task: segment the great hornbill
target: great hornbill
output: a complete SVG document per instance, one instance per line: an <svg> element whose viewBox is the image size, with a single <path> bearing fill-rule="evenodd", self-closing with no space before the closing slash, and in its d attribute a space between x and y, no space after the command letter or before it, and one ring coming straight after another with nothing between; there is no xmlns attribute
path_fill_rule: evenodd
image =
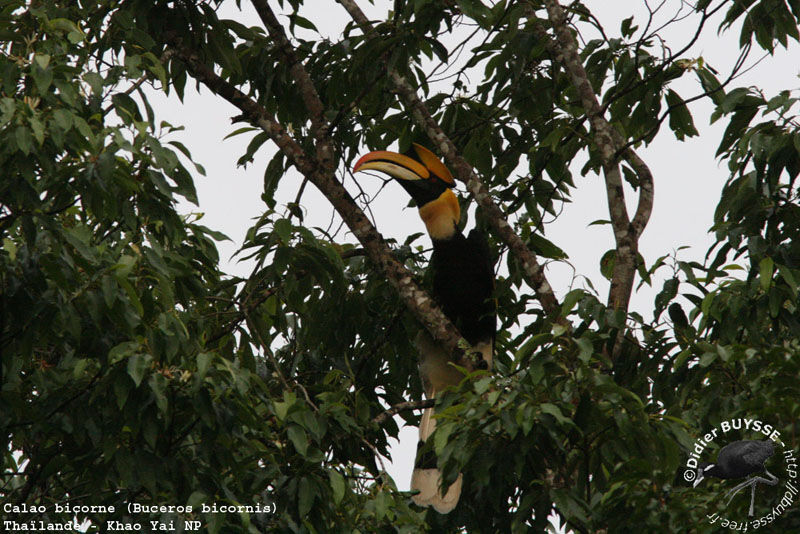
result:
<svg viewBox="0 0 800 534"><path fill-rule="evenodd" d="M376 170L387 174L396 179L414 200L433 244L433 250L429 268L433 270L432 294L445 314L455 325L463 336L477 352L478 360L477 368L491 369L496 325L496 309L492 295L494 283L493 265L485 235L479 230L473 229L466 238L458 227L461 212L458 199L451 189L455 186L453 176L443 163L429 150L415 143L405 154L383 151L370 152L359 159L352 171ZM435 428L432 408L427 408L423 414L420 425L420 437L410 488L419 492L411 497L419 506L431 506L440 513L448 513L456 506L461 492L463 478L461 473L443 494L440 490L442 479L432 447L425 447L425 443ZM451 356L437 345L431 336L423 329L414 341L419 353L419 369L426 397L431 398L448 387L458 384L464 375L452 365Z"/></svg>

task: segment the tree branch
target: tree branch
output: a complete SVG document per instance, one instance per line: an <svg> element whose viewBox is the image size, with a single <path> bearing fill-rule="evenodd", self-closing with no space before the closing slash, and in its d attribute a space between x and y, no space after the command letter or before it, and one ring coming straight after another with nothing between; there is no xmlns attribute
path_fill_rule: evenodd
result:
<svg viewBox="0 0 800 534"><path fill-rule="evenodd" d="M536 255L530 250L505 219L505 215L492 198L487 188L470 164L461 157L452 141L435 120L412 86L394 69L388 69L389 79L417 125L424 130L434 145L442 154L457 178L466 184L468 189L482 209L485 216L496 234L508 247L521 264L526 281L533 289L545 312L554 320L560 319L561 309L542 267L538 262ZM336 0L344 7L366 35L372 33L373 29L371 23L353 0Z"/></svg>
<svg viewBox="0 0 800 534"><path fill-rule="evenodd" d="M435 399L426 399L419 401L408 401L396 404L383 412L372 419L372 423L379 425L383 423L384 421L402 411L411 410L431 408L435 405Z"/></svg>
<svg viewBox="0 0 800 534"><path fill-rule="evenodd" d="M557 0L546 0L546 10L556 38L551 40L535 18L531 17L538 34L544 41L556 58L564 67L576 91L590 123L594 141L601 158L611 219L616 243L616 260L608 300L608 307L627 311L632 291L638 253L638 241L651 215L654 195L652 174L647 166L630 147L625 148L624 139L607 121L578 54L576 42L566 23L563 11ZM625 203L623 186L618 157L618 150L637 174L640 183L639 200L633 222L630 220Z"/></svg>
<svg viewBox="0 0 800 534"><path fill-rule="evenodd" d="M299 59L283 28L278 21L266 0L251 0L253 5L266 28L269 34L277 44L280 52L285 58L290 66L290 73L298 85L300 94L311 119L311 131L315 137L317 157L324 169L335 169L333 147L329 134L329 125L324 118L324 111L325 107L310 76Z"/></svg>

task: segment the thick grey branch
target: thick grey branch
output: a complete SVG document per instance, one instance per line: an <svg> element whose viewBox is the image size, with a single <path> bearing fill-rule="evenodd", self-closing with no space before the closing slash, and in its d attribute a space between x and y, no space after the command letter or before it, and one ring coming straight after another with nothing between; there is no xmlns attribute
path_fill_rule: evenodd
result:
<svg viewBox="0 0 800 534"><path fill-rule="evenodd" d="M638 241L649 219L653 204L653 177L648 167L629 146L620 152L638 175L640 183L639 200L634 218L631 223L625 204L623 185L617 153L626 145L622 136L608 123L579 56L575 39L567 25L562 8L557 0L545 0L547 13L555 35L555 40L550 39L538 23L533 19L538 33L567 72L590 122L594 142L600 154L606 185L610 216L614 232L617 251L614 271L607 305L617 309L627 310L632 291L638 253Z"/></svg>

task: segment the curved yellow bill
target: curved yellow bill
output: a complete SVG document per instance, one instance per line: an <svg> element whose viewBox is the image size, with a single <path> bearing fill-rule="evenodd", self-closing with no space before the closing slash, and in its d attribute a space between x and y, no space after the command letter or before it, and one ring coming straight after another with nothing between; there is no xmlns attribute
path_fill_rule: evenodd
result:
<svg viewBox="0 0 800 534"><path fill-rule="evenodd" d="M429 179L430 173L427 168L418 162L411 158L402 154L388 151L374 151L366 154L359 159L353 168L353 172L357 172L367 170L375 170L380 171L402 180L420 180Z"/></svg>

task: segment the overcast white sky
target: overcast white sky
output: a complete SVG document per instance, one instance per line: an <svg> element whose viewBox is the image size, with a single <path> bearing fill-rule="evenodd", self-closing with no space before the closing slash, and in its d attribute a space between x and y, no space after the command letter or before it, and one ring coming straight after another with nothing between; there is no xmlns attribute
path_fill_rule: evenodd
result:
<svg viewBox="0 0 800 534"><path fill-rule="evenodd" d="M231 237L233 242L220 245L223 260L228 260L242 242L246 232L265 207L261 200L264 166L275 149L266 144L246 170L235 166L251 137L242 135L223 142L222 138L235 129L228 119L239 112L204 88L199 93L188 83L183 105L173 96L153 95L152 103L160 118L187 128L174 137L184 143L207 171L207 177L198 177L196 181L204 224ZM727 176L726 166L713 158L726 121L709 126L710 102L702 101L690 105L700 136L679 143L665 126L654 143L638 151L655 176L655 205L652 218L641 240L641 252L649 266L658 257L687 244L692 249L681 252L679 258L701 260L712 240L708 232L721 187ZM599 273L599 258L614 245L609 226L587 226L594 220L608 218L605 192L599 175L580 176L574 166L576 185L572 203L566 205L557 220L546 226L546 236L568 253L570 265L550 265L547 274L558 296L569 290L575 273L589 278L604 299L608 285ZM797 45L788 52L782 49L733 82L733 86L759 85L769 95L798 86ZM377 227L385 235L402 239L409 233L425 231L414 210L401 210L405 203L397 203L399 188L389 189L373 205ZM724 77L738 54L738 28L717 38L720 16L708 26L705 36L685 57L701 56ZM644 2L591 0L584 1L602 22L609 36L618 36L620 21L632 14L643 15ZM322 33L336 40L348 18L338 3L313 0L303 15L315 22ZM416 427L402 430L400 445L393 448L393 463L388 466L400 489L408 488L417 434ZM331 215L330 205L310 185L304 197L308 223L325 227ZM673 51L681 48L695 29L693 18L663 33ZM234 18L252 26L261 23L246 0L241 13L231 1L221 11L222 18ZM632 309L650 318L654 296L660 288L660 280L652 290L646 288L634 296ZM278 206L293 199L301 179L296 173L286 177L279 188ZM360 1L369 16L382 19L393 2L377 0L376 6ZM692 76L672 86L686 99L699 90ZM251 266L229 261L224 266L228 272L246 277ZM667 0L660 16L664 22L677 10L681 0ZM635 207L635 197L628 191L629 207ZM750 64L761 56L754 51ZM579 279L574 287L584 286Z"/></svg>

